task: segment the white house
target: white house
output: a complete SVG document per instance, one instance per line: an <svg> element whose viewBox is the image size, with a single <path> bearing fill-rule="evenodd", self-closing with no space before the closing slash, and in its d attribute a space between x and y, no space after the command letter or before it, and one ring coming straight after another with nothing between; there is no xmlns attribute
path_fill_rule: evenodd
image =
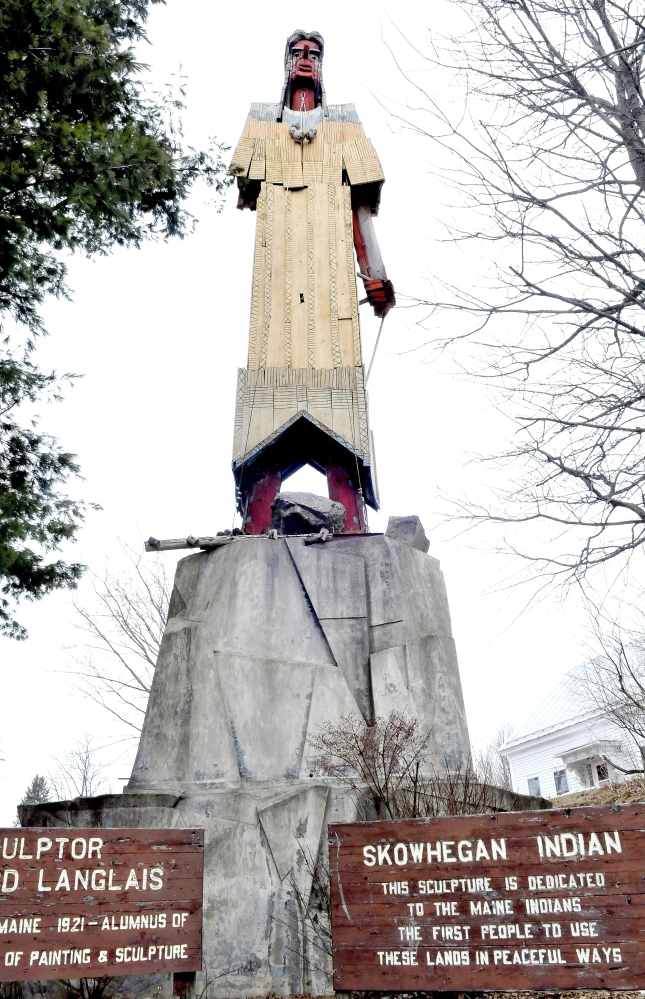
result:
<svg viewBox="0 0 645 999"><path fill-rule="evenodd" d="M606 758L627 769L644 765L635 758L636 748L625 731L590 703L579 677L573 671L564 677L524 723L518 727L499 749L510 765L514 791L552 798L570 792L603 785L610 780L627 779L624 775L607 764Z"/></svg>

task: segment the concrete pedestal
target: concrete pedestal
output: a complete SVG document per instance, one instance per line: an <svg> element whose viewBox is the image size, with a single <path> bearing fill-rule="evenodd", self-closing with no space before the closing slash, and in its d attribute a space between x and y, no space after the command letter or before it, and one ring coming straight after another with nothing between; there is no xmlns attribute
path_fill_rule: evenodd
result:
<svg viewBox="0 0 645 999"><path fill-rule="evenodd" d="M112 826L199 826L206 830L203 982L210 982L209 995L233 997L332 992L330 958L310 922L302 919L301 905L311 894L313 865L324 855L327 823L357 819L353 795L316 776L307 739L324 725L352 714L368 721L396 710L418 719L422 731L430 733L430 757L436 769L462 767L469 758L468 734L444 582L437 560L426 554L418 530L399 530L399 539L385 535L336 537L324 543L306 544L304 537L243 537L214 551L192 554L178 563L169 613L135 765L126 794L32 809L29 824Z"/></svg>

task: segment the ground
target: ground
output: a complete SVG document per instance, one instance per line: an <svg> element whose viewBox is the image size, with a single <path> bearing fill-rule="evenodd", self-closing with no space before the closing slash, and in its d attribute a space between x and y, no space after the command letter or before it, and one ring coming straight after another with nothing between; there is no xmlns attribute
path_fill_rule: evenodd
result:
<svg viewBox="0 0 645 999"><path fill-rule="evenodd" d="M595 788L560 796L553 800L553 807L572 807L589 805L620 804L635 802L645 802L645 778L639 778L599 788Z"/></svg>

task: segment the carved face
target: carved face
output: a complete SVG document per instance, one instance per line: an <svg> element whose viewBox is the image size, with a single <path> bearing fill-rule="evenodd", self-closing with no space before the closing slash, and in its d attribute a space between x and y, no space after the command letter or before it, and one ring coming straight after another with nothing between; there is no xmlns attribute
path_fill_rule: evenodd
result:
<svg viewBox="0 0 645 999"><path fill-rule="evenodd" d="M308 86L312 89L316 89L320 81L321 52L317 43L310 40L304 39L295 43L292 48L291 82L300 87Z"/></svg>

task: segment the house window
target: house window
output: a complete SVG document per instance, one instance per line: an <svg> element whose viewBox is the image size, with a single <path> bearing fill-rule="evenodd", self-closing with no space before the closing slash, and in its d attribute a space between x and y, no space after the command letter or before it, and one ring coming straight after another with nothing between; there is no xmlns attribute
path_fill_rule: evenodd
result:
<svg viewBox="0 0 645 999"><path fill-rule="evenodd" d="M609 779L608 767L607 764L601 764L596 766L597 777L599 782L604 781L608 781Z"/></svg>
<svg viewBox="0 0 645 999"><path fill-rule="evenodd" d="M560 795L568 793L569 789L566 769L562 769L554 772L554 778L556 795Z"/></svg>
<svg viewBox="0 0 645 999"><path fill-rule="evenodd" d="M540 796L541 794L539 777L528 778L528 794L535 796Z"/></svg>

